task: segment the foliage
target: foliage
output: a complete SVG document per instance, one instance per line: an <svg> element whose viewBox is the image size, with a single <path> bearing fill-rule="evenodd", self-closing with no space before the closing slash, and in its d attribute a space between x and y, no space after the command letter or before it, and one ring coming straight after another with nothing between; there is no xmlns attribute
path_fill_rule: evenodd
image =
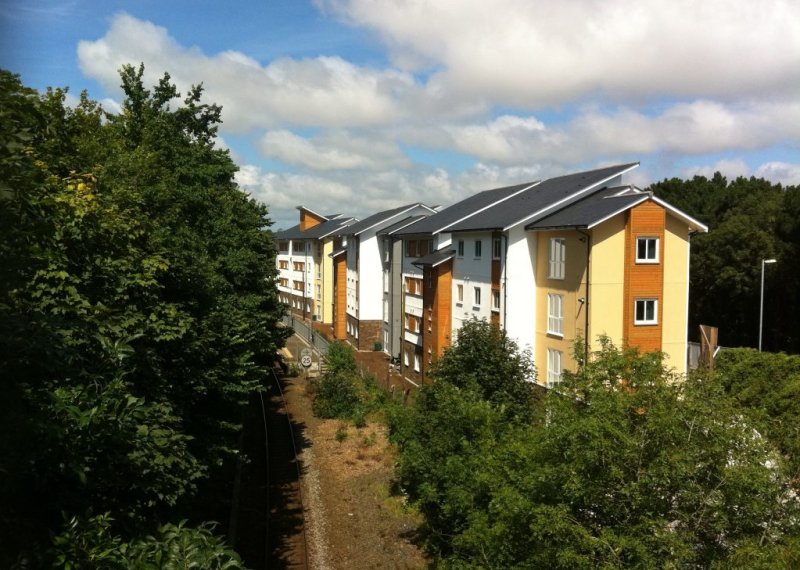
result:
<svg viewBox="0 0 800 570"><path fill-rule="evenodd" d="M761 416L767 428L765 434L775 443L785 456L795 477L800 473L800 356L772 353L758 352L752 349L734 349L720 352L716 360L715 377L734 398L753 413Z"/></svg>
<svg viewBox="0 0 800 570"><path fill-rule="evenodd" d="M127 542L112 532L110 517L106 513L84 521L73 518L68 522L64 531L53 540L52 557L58 567L66 570L75 569L125 570L130 568L160 570L176 570L186 568L201 568L211 570L235 570L244 568L238 555L219 538L213 535L214 525L206 523L196 528L188 527L183 520L176 525L163 524L155 535Z"/></svg>
<svg viewBox="0 0 800 570"><path fill-rule="evenodd" d="M665 370L659 355L617 349L605 338L601 350L575 374L567 374L558 389L550 390L534 411L532 420L507 422L497 404L446 380L423 390L416 406L395 432L400 449L398 478L425 517L423 533L427 547L445 567L555 568L744 567L750 562L764 568L777 568L791 557L797 531L798 502L780 458L749 417L712 382L700 377L677 383Z"/></svg>
<svg viewBox="0 0 800 570"><path fill-rule="evenodd" d="M313 411L317 417L347 419L352 420L359 428L365 425L367 414L381 406L386 400L386 394L376 387L373 380L362 375L357 368L354 350L351 346L343 342L332 342L324 359L328 370L314 385Z"/></svg>
<svg viewBox="0 0 800 570"><path fill-rule="evenodd" d="M399 482L424 515L426 540L430 551L447 556L454 547L453 539L469 528L471 517L489 508L491 483L485 470L485 461L514 426L531 420L536 390L531 381L534 371L530 358L499 330L484 321L472 320L463 325L455 342L438 361L432 373L434 383L422 387L412 408L396 408L390 419L393 440L399 445L398 474Z"/></svg>
<svg viewBox="0 0 800 570"><path fill-rule="evenodd" d="M691 237L690 334L696 337L697 325L706 324L720 327L720 343L725 346L757 346L761 283L761 259L777 258L778 264L766 266L763 345L767 349L800 352L800 336L795 325L800 319L800 301L795 293L800 285L800 275L793 262L800 254L800 186L785 187L757 178L737 178L731 182L717 172L711 179L699 175L689 180L669 179L653 185L650 190L709 226L709 233Z"/></svg>
<svg viewBox="0 0 800 570"><path fill-rule="evenodd" d="M212 475L234 453L243 409L249 395L259 389L264 367L271 363L285 333L274 324L281 313L273 285L275 252L265 208L240 192L232 178L236 168L227 152L213 147L221 109L201 102L202 89L195 86L174 110L170 105L178 95L167 74L150 92L142 83L143 67L120 70L125 98L120 115L110 115L83 94L75 109L65 106L65 90L50 90L43 95L22 86L17 77L0 70L0 371L5 393L0 400L0 536L4 537L0 566L9 567L20 553L43 552L42 546L61 525L62 514L88 518L109 511L112 530L126 542L186 513L200 481Z"/></svg>

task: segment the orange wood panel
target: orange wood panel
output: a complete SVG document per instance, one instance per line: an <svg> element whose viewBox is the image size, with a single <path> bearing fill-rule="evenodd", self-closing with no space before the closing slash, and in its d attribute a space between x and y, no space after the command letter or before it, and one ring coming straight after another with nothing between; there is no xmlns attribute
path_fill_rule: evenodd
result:
<svg viewBox="0 0 800 570"><path fill-rule="evenodd" d="M346 255L342 254L334 258L334 298L333 325L335 339L346 339L346 302L347 260Z"/></svg>
<svg viewBox="0 0 800 570"><path fill-rule="evenodd" d="M624 341L626 345L638 348L643 351L662 350L664 259L664 238L666 215L664 208L649 200L629 211L625 232L624 321ZM638 237L659 237L659 263L636 263L636 241ZM634 307L636 299L657 299L657 325L634 325Z"/></svg>
<svg viewBox="0 0 800 570"><path fill-rule="evenodd" d="M324 219L309 212L307 210L301 209L300 212L300 228L302 232L317 225L323 222Z"/></svg>

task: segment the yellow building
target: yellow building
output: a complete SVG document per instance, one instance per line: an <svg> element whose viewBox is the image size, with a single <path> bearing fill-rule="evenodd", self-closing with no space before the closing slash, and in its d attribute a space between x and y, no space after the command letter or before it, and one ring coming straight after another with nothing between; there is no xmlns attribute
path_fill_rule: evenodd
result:
<svg viewBox="0 0 800 570"><path fill-rule="evenodd" d="M536 276L537 314L535 352L534 356L548 383L558 382L561 369L575 370L574 350L581 354L599 349L598 338L603 334L618 346L638 347L641 351L663 351L666 355L666 363L677 372L685 374L688 325L688 295L690 238L693 233L708 231L706 226L651 194L632 187L614 187L604 189L557 212L528 225L526 229L537 233ZM582 339L582 345L575 347L576 339Z"/></svg>

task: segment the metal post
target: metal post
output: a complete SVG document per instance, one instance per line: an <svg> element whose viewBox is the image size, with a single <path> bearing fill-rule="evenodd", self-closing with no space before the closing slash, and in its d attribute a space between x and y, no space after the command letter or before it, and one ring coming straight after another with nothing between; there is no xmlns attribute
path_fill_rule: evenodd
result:
<svg viewBox="0 0 800 570"><path fill-rule="evenodd" d="M764 304L764 294L765 272L765 265L776 263L776 259L762 259L761 276L760 303L759 333L758 342L758 351L761 352L762 350L763 316Z"/></svg>

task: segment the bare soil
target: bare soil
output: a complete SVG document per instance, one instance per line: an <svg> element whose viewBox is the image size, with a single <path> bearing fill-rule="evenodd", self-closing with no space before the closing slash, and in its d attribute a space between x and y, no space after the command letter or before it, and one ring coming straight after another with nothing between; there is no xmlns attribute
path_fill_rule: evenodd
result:
<svg viewBox="0 0 800 570"><path fill-rule="evenodd" d="M402 496L392 492L394 460L394 450L387 440L385 426L374 421L359 429L338 420L323 420L313 416L310 397L306 390L307 380L302 377L285 379L285 395L290 415L295 425L301 425L306 443L299 455L303 470L303 500L306 516L306 536L311 567L319 570L382 569L402 569L425 568L427 559L414 543L415 531L421 521L418 514L406 505Z"/></svg>

